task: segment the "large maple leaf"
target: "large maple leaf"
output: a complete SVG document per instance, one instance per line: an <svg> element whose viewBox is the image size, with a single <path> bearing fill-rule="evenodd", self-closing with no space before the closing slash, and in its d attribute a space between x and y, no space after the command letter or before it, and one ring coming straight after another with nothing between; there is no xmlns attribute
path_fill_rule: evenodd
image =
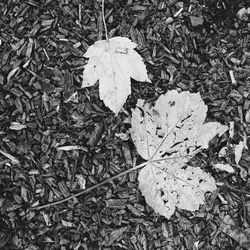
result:
<svg viewBox="0 0 250 250"><path fill-rule="evenodd" d="M150 107L148 104L143 105L142 99L138 101L137 108L133 110L131 124L131 136L138 152L145 160L159 160L156 162L150 162L139 172L139 187L145 197L147 202L155 211L168 218L174 213L176 207L193 211L199 208L199 204L204 204L204 194L208 191L213 191L216 189L215 180L208 174L198 167L187 166L188 161L203 148L207 148L210 140L217 134L221 135L229 128L216 122L204 123L206 117L207 107L202 100L199 94L192 94L188 92L179 93L173 90L164 95L160 96L155 105Z"/></svg>
<svg viewBox="0 0 250 250"><path fill-rule="evenodd" d="M128 38L124 37L115 37L108 40L103 40L95 42L92 46L90 46L84 56L90 59L84 69L83 76L82 88L91 86L95 84L98 79L99 81L99 87L100 97L109 108L117 115L126 101L129 94L131 94L130 77L138 81L146 81L150 82L149 77L148 79L146 68L141 57L134 49L137 45Z"/></svg>

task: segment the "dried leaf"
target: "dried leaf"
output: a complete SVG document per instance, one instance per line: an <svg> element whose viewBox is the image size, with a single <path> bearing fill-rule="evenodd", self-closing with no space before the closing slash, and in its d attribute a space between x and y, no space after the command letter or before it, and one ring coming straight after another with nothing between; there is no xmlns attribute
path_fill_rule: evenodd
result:
<svg viewBox="0 0 250 250"><path fill-rule="evenodd" d="M130 77L138 81L146 81L150 82L149 77L148 79L146 68L141 57L134 49L137 45L125 37L115 37L108 40L110 41L104 40L98 41L88 48L85 57L89 58L88 64L85 67L83 77L82 88L91 86L95 84L98 79L99 81L99 87L100 97L109 108L117 115L131 92L130 81Z"/></svg>
<svg viewBox="0 0 250 250"><path fill-rule="evenodd" d="M221 135L229 128L216 122L204 123L206 117L207 107L202 100L199 93L193 94L187 91L180 93L174 90L162 96L157 100L155 105L151 107L147 104L143 105L143 101L139 100L136 109L132 112L131 129L131 136L138 152L144 160L158 160L158 163L151 163L144 167L139 174L139 186L148 203L155 211L168 218L173 214L176 206L183 209L187 209L193 211L199 208L199 204L204 204L204 194L208 191L214 191L216 187L214 179L208 174L197 168L186 166L186 163L198 152L203 148L207 148L210 140L217 134Z"/></svg>

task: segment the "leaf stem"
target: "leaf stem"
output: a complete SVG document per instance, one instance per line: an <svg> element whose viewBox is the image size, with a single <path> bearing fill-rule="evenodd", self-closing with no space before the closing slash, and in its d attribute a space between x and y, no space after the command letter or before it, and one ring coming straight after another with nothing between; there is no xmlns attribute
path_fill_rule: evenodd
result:
<svg viewBox="0 0 250 250"><path fill-rule="evenodd" d="M118 178L122 176L130 173L134 171L138 170L142 168L146 165L150 163L165 161L182 157L181 155L177 157L163 158L159 159L151 160L149 160L134 167L130 169L124 171L99 183L77 193L69 196L63 199L45 204L43 205L31 207L28 209L33 210L39 210L53 206L63 203L77 197L89 192L101 186ZM188 156L183 156L183 157L187 157Z"/></svg>
<svg viewBox="0 0 250 250"><path fill-rule="evenodd" d="M148 162L145 162L135 167L122 172L97 184L90 187L75 194L69 196L65 198L64 199L49 203L39 206L31 207L30 210L38 210L46 208L63 203L70 200L70 199L75 198L91 191L111 181L124 175L137 170L145 166Z"/></svg>
<svg viewBox="0 0 250 250"><path fill-rule="evenodd" d="M109 42L109 40L107 28L105 20L105 15L104 4L104 0L102 0L102 15L103 23L105 31L106 40Z"/></svg>

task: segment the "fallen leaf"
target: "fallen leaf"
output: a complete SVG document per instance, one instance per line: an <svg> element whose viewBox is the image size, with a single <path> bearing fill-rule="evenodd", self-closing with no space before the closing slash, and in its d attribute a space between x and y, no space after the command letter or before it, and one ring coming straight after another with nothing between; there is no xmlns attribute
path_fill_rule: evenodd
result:
<svg viewBox="0 0 250 250"><path fill-rule="evenodd" d="M210 140L216 135L221 135L229 128L216 122L204 123L206 117L207 107L202 100L199 93L193 93L187 92L178 93L175 89L161 96L152 108L148 103L144 105L142 100L138 100L137 107L132 113L131 126L131 136L138 152L144 160L153 160L157 162L147 164L139 173L139 186L147 202L155 211L168 218L174 213L176 207L193 211L199 208L199 204L204 204L204 194L208 191L213 192L216 188L215 181L209 174L204 172L198 167L194 168L186 165L191 158L203 148L207 148Z"/></svg>
<svg viewBox="0 0 250 250"><path fill-rule="evenodd" d="M125 103L127 98L131 94L130 77L138 81L146 81L150 82L149 77L148 79L146 68L141 57L134 49L137 45L128 38L124 37L115 37L108 40L103 40L95 42L92 46L90 46L84 56L90 59L85 67L83 74L82 88L92 86L99 80L99 87L100 97L109 108L117 115Z"/></svg>

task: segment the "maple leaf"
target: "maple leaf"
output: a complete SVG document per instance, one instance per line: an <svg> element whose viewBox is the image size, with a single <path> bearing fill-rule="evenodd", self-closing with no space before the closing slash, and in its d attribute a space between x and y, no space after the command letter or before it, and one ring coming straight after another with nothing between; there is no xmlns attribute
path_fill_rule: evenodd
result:
<svg viewBox="0 0 250 250"><path fill-rule="evenodd" d="M204 123L206 117L207 107L202 100L199 93L193 94L187 91L180 93L173 90L161 96L156 102L154 106L147 104L143 105L143 100L138 100L137 107L132 113L131 126L131 136L138 152L145 160L158 160L158 163L149 163L139 172L139 186L149 205L156 211L168 218L172 215L176 207L193 211L198 209L199 205L204 203L204 194L208 191L214 191L216 187L214 179L208 174L204 172L198 167L194 168L186 165L191 158L202 149L207 148L210 140L217 134L221 135L229 128L216 122Z"/></svg>
<svg viewBox="0 0 250 250"><path fill-rule="evenodd" d="M115 37L108 40L97 41L91 46L88 49L84 56L90 59L85 67L83 74L82 88L91 86L95 84L98 79L99 81L99 87L100 97L109 108L117 115L126 101L127 97L131 94L130 77L138 81L146 81L150 82L149 77L148 79L146 68L141 57L134 49L137 45L128 38L124 37Z"/></svg>

